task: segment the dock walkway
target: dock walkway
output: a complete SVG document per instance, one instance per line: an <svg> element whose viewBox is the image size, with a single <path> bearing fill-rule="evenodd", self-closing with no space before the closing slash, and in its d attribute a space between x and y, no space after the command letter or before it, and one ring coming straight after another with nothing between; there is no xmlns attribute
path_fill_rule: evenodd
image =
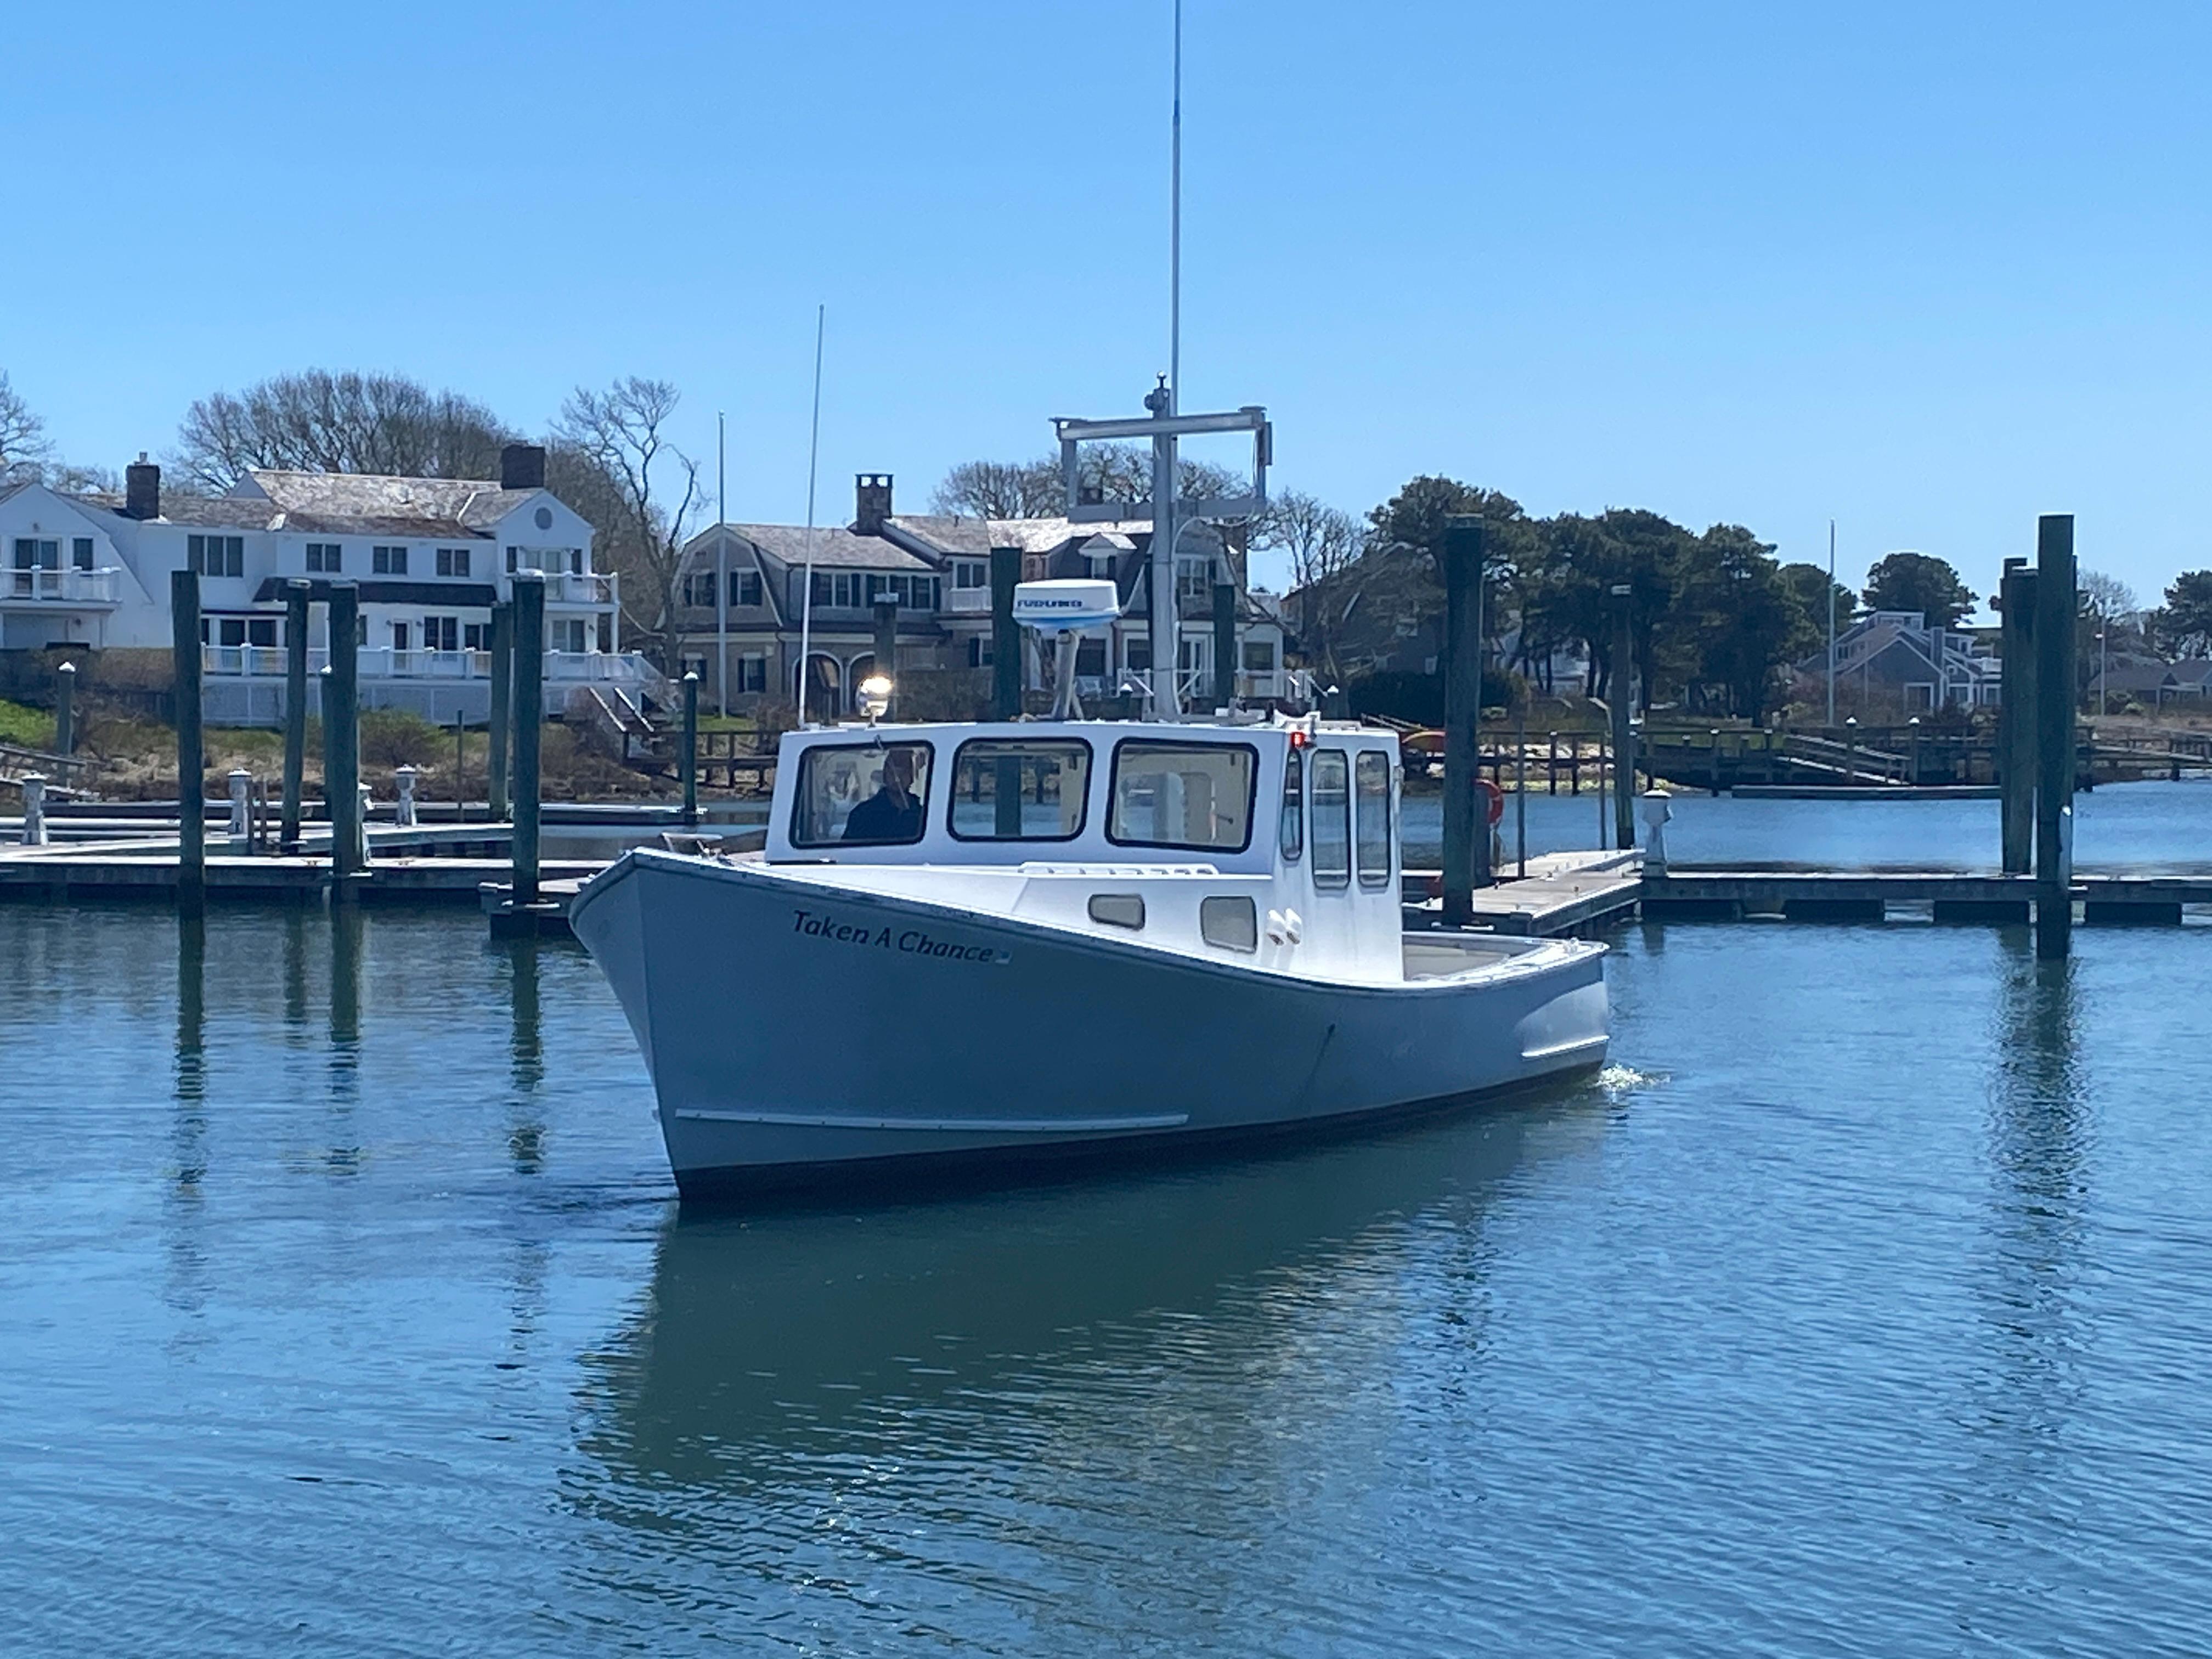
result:
<svg viewBox="0 0 2212 1659"><path fill-rule="evenodd" d="M1486 931L1521 937L1553 937L1580 933L1601 927L1635 909L1642 890L1642 853L1632 849L1620 851L1571 851L1528 858L1526 878L1510 878L1472 894L1474 926ZM1406 923L1410 929L1442 926L1441 873L1430 871L1407 871L1403 878Z"/></svg>

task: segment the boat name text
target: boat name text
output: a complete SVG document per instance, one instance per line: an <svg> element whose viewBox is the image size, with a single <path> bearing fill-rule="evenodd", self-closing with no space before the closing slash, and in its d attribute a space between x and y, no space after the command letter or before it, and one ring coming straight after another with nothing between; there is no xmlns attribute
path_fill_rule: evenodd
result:
<svg viewBox="0 0 2212 1659"><path fill-rule="evenodd" d="M965 945L933 938L922 930L911 928L895 933L888 925L872 931L867 926L838 922L829 916L800 909L794 909L794 933L830 941L942 959L981 963L1005 963L1011 961L1011 952L987 945Z"/></svg>

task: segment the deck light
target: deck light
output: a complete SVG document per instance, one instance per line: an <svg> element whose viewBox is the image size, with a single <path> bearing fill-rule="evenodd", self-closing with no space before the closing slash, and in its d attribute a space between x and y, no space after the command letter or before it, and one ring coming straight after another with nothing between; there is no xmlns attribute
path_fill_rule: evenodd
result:
<svg viewBox="0 0 2212 1659"><path fill-rule="evenodd" d="M888 709L893 692L893 681L890 676L879 672L870 675L860 682L856 691L856 698L860 711L872 723L880 718Z"/></svg>

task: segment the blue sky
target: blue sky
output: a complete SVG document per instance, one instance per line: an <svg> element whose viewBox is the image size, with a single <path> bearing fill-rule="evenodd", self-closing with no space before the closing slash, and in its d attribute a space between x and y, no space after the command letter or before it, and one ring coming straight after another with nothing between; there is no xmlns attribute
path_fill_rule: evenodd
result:
<svg viewBox="0 0 2212 1659"><path fill-rule="evenodd" d="M1277 422L1278 479L1362 512L1414 472L1438 471L1510 492L1534 512L1645 506L1692 524L1743 522L1790 556L1823 559L1832 516L1847 580L1896 547L1949 557L1985 593L2004 555L2031 551L2036 513L2075 512L2081 556L2153 598L2176 569L2212 564L2198 489L2212 419L2212 208L2205 189L2212 9L2185 6L1443 4L1187 0L1184 407L1266 403ZM1052 415L1130 412L1165 357L1167 2L595 5L143 6L18 0L0 122L15 228L0 268L0 361L70 457L111 464L167 446L193 397L307 365L396 368L540 425L571 385L640 372L684 388L684 441L711 459L716 410L728 412L732 515L788 520L804 514L813 307L830 308L822 462L824 518L848 514L853 472L888 469L912 507L952 462L1041 451Z"/></svg>

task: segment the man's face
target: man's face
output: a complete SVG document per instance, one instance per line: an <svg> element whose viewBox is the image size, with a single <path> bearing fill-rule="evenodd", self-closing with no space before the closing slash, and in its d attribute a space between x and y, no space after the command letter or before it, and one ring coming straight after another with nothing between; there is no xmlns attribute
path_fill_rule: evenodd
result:
<svg viewBox="0 0 2212 1659"><path fill-rule="evenodd" d="M913 780L914 769L911 755L904 750L893 749L887 753L883 768L884 786L896 794L903 794L908 792Z"/></svg>

